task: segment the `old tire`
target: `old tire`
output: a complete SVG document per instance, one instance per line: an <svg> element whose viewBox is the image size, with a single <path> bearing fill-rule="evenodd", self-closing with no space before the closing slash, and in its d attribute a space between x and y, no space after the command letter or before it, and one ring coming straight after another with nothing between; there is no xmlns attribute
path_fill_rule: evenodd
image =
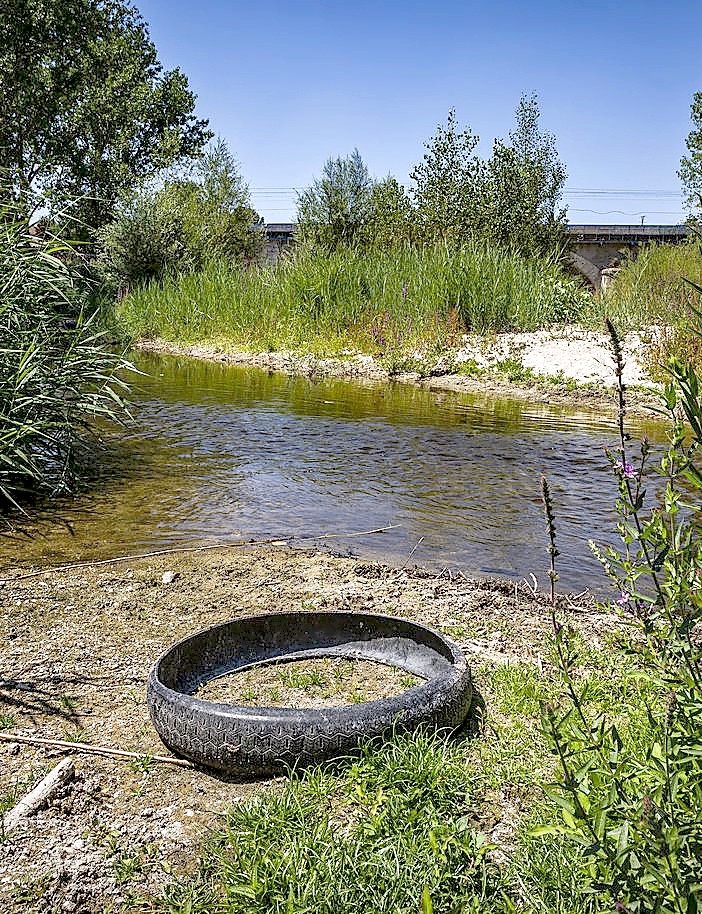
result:
<svg viewBox="0 0 702 914"><path fill-rule="evenodd" d="M301 766L352 753L364 743L393 729L410 730L423 726L456 729L466 718L472 699L470 672L463 654L453 642L428 627L394 617L351 612L287 612L240 618L197 632L169 648L152 667L147 688L147 699L152 722L168 749L201 765L232 772L254 774ZM368 660L395 666L426 680L391 698L335 708L301 710L281 707L255 708L201 700L193 695L202 684L228 673L276 663L325 657Z"/></svg>

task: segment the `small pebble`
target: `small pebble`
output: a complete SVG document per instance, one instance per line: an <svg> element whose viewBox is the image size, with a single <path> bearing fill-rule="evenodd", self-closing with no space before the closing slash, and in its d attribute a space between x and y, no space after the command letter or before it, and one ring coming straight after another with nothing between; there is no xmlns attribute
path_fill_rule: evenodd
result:
<svg viewBox="0 0 702 914"><path fill-rule="evenodd" d="M162 583L166 585L173 583L177 579L178 575L176 572L170 571L166 571L162 577Z"/></svg>

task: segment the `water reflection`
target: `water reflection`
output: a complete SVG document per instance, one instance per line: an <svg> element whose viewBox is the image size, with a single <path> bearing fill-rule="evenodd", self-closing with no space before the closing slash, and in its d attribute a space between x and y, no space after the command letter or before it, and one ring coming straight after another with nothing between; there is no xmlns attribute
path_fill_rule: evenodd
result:
<svg viewBox="0 0 702 914"><path fill-rule="evenodd" d="M134 415L138 418L119 445L127 453L128 474L115 476L95 495L64 505L61 522L40 523L41 535L32 541L5 540L0 556L3 566L25 561L62 561L144 551L190 541L348 531L400 524L381 537L334 541L358 554L402 562L420 538L424 538L411 561L438 568L457 567L469 574L492 574L520 578L532 572L544 583L545 554L539 477L548 476L557 502L562 585L575 589L602 584L602 575L585 542L591 537L607 542L612 538L614 485L608 470L603 447L616 443L614 424L592 415L505 399L440 393L403 385L366 385L336 380L313 380L178 358L138 357L139 367L147 374L136 381ZM654 423L637 429L655 440L660 434Z"/></svg>

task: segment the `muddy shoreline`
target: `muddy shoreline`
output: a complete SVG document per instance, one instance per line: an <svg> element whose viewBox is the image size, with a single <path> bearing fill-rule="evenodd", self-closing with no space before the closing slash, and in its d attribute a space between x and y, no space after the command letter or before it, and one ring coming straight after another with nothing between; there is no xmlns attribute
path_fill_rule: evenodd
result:
<svg viewBox="0 0 702 914"><path fill-rule="evenodd" d="M370 383L401 383L425 388L431 391L516 399L533 404L572 407L601 415L616 416L617 404L607 345L602 335L580 330L549 336L544 332L532 334L505 334L493 343L475 342L461 351L464 363L476 361L478 368L474 374L456 370L454 357L448 355L422 371L390 371L370 355L356 354L341 358L325 358L307 354L301 355L286 351L270 352L251 352L211 343L178 343L159 338L135 341L133 348L142 352L186 357L310 378L330 377ZM627 353L628 414L635 418L656 418L660 403L656 387L641 365L641 342L636 338ZM538 371L528 366L511 378L501 367L507 359L520 359L523 352L530 356L529 346L535 348L530 360ZM564 346L569 346L574 355L567 374L560 368L553 374L556 355Z"/></svg>
<svg viewBox="0 0 702 914"><path fill-rule="evenodd" d="M150 722L145 702L145 684L151 664L167 646L192 631L236 616L285 609L348 609L396 614L434 626L453 638L470 658L477 689L489 703L486 671L506 663L533 664L541 670L549 664L550 614L546 599L524 584L397 568L309 550L250 548L163 556L45 574L24 580L8 572L0 589L0 717L4 733L80 740L151 755L164 751ZM0 843L0 909L4 912L93 912L133 910L134 898L156 898L174 874L194 867L200 843L232 805L260 789L263 785L166 765L142 764L75 754L76 778L59 798ZM60 759L60 752L15 743L0 742L0 798L19 797ZM563 610L594 647L611 630L615 618L597 610L585 594L573 601L564 600Z"/></svg>

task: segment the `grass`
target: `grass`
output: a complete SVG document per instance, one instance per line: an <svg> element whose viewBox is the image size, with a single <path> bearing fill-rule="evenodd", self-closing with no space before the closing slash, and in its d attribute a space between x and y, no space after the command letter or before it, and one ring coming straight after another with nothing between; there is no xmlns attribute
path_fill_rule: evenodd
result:
<svg viewBox="0 0 702 914"><path fill-rule="evenodd" d="M233 809L222 829L205 845L197 871L171 883L155 908L164 914L388 914L455 914L467 912L596 914L598 899L581 895L579 876L583 864L578 847L557 834L537 835L534 827L559 821L559 808L544 794L543 787L554 775L555 766L540 724L543 702L557 702L562 688L552 666L527 663L478 666L474 676L486 704L478 734L450 739L444 734L399 735L389 742L371 747L344 768L316 768L267 789ZM589 709L616 710L624 742L635 749L646 745L646 703L653 703L629 658L618 649L615 637L596 650L581 640L580 685L586 690Z"/></svg>
<svg viewBox="0 0 702 914"><path fill-rule="evenodd" d="M199 693L205 700L220 701L250 705L283 705L287 707L323 707L362 702L388 696L416 685L421 681L416 677L400 673L398 669L371 662L345 660L337 658L321 658L316 660L285 663L271 667L255 669L220 678Z"/></svg>
<svg viewBox="0 0 702 914"><path fill-rule="evenodd" d="M179 342L218 341L253 351L287 349L335 355L349 349L378 355L392 362L416 348L446 347L465 331L531 330L576 317L587 299L576 281L566 276L554 260L528 260L507 252L473 245L457 250L444 247L365 253L349 250L323 254L301 250L273 265L242 270L214 262L202 271L153 284L129 294L115 310L119 328L134 338L158 336Z"/></svg>
<svg viewBox="0 0 702 914"><path fill-rule="evenodd" d="M585 321L601 329L604 317L609 317L620 332L657 327L652 334L649 349L649 361L655 375L660 376L660 366L673 354L698 365L702 363L702 346L697 336L690 331L690 325L695 322L694 309L699 307L699 296L685 280L702 283L702 242L697 236L685 243L677 245L653 244L640 249L635 259L626 259L607 291L596 297L584 314Z"/></svg>

